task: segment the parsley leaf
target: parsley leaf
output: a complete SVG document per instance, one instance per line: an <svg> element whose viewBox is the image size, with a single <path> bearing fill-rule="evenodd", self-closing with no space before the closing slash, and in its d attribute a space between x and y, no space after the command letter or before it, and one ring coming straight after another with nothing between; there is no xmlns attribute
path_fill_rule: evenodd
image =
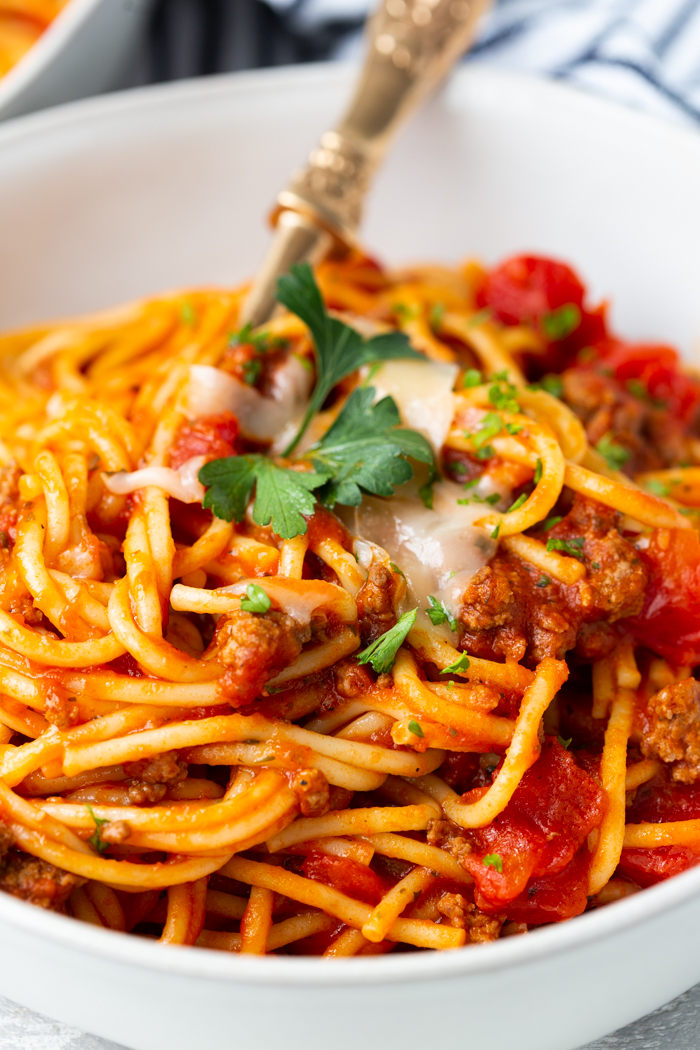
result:
<svg viewBox="0 0 700 1050"><path fill-rule="evenodd" d="M386 673L391 670L398 650L415 623L417 612L417 608L403 614L394 626L377 639L361 653L357 657L357 663L362 664L370 663L377 674Z"/></svg>
<svg viewBox="0 0 700 1050"><path fill-rule="evenodd" d="M535 585L539 588L543 588L549 586L551 583L551 579L543 574Z"/></svg>
<svg viewBox="0 0 700 1050"><path fill-rule="evenodd" d="M459 673L468 670L470 666L470 660L466 653L462 653L452 664L442 669L441 673Z"/></svg>
<svg viewBox="0 0 700 1050"><path fill-rule="evenodd" d="M429 323L431 328L434 332L439 329L446 310L445 304L441 302L437 302L432 305L429 314Z"/></svg>
<svg viewBox="0 0 700 1050"><path fill-rule="evenodd" d="M483 381L481 372L475 369L468 369L465 373L463 381L463 388L472 388L481 385Z"/></svg>
<svg viewBox="0 0 700 1050"><path fill-rule="evenodd" d="M393 562L390 561L389 564L391 569L393 573L397 574L404 579L406 579L404 572Z"/></svg>
<svg viewBox="0 0 700 1050"><path fill-rule="evenodd" d="M279 277L277 288L277 299L307 325L313 338L316 356L316 383L298 433L285 450L283 455L289 455L297 445L314 415L318 412L336 384L363 365L377 361L404 358L424 360L423 356L412 349L404 333L392 331L366 340L355 330L327 312L310 266L306 262L293 265L290 273Z"/></svg>
<svg viewBox="0 0 700 1050"><path fill-rule="evenodd" d="M498 539L500 532L501 522L499 521L495 527L491 534L491 539Z"/></svg>
<svg viewBox="0 0 700 1050"><path fill-rule="evenodd" d="M85 804L95 825L95 830L93 835L87 840L100 855L105 852L110 844L103 841L100 834L102 826L109 823L109 820L96 817L90 804Z"/></svg>
<svg viewBox="0 0 700 1050"><path fill-rule="evenodd" d="M568 750L572 742L573 737L566 739L559 735L557 738L561 746L566 750Z"/></svg>
<svg viewBox="0 0 700 1050"><path fill-rule="evenodd" d="M581 311L576 303L567 303L549 313L544 314L541 318L541 327L546 336L552 341L562 340L578 328L581 322Z"/></svg>
<svg viewBox="0 0 700 1050"><path fill-rule="evenodd" d="M240 605L241 609L248 612L262 614L268 611L271 605L271 600L263 588L256 584L252 583L247 586L246 593L246 597L242 598Z"/></svg>
<svg viewBox="0 0 700 1050"><path fill-rule="evenodd" d="M648 491L659 497L665 497L669 495L671 490L671 486L657 479L652 478L646 480L644 484Z"/></svg>
<svg viewBox="0 0 700 1050"><path fill-rule="evenodd" d="M245 384L252 386L256 383L260 375L262 368L262 362L258 359L255 358L245 362L242 366L243 377Z"/></svg>
<svg viewBox="0 0 700 1050"><path fill-rule="evenodd" d="M482 863L486 867L492 867L499 873L503 873L503 862L501 856L498 854L487 854L483 859Z"/></svg>
<svg viewBox="0 0 700 1050"><path fill-rule="evenodd" d="M514 503L508 508L507 513L509 513L517 510L524 505L528 498L528 496L526 493L522 493Z"/></svg>
<svg viewBox="0 0 700 1050"><path fill-rule="evenodd" d="M481 426L478 432L472 436L473 444L476 449L481 449L488 442L502 431L503 427L503 422L501 418L497 413L489 412L484 415L481 421Z"/></svg>
<svg viewBox="0 0 700 1050"><path fill-rule="evenodd" d="M407 461L409 457L429 464L432 479L436 474L434 454L428 441L416 431L397 428L401 417L394 401L389 395L373 405L376 390L372 387L358 387L351 393L338 417L320 441L310 449L307 455L317 471L330 475L318 495L323 503L331 508L337 503L356 507L362 500L362 491L381 496L393 496L394 487L408 481L413 475L413 469Z"/></svg>
<svg viewBox="0 0 700 1050"><path fill-rule="evenodd" d="M498 410L514 413L520 413L520 407L516 399L517 395L517 389L508 379L506 373L498 373L493 377L495 381L489 390L489 400Z"/></svg>
<svg viewBox="0 0 700 1050"><path fill-rule="evenodd" d="M408 723L408 728L411 733L416 736L420 738L424 738L424 733L419 723L413 720Z"/></svg>
<svg viewBox="0 0 700 1050"><path fill-rule="evenodd" d="M251 495L255 486L254 523L263 526L271 524L274 531L285 540L306 532L307 526L303 516L313 514L316 500L311 492L328 482L329 473L301 472L281 467L265 456L253 454L214 460L204 465L199 472L199 479L207 488L202 507L212 510L216 517L229 521L242 521Z"/></svg>
<svg viewBox="0 0 700 1050"><path fill-rule="evenodd" d="M181 306L180 313L181 322L188 327L194 327L196 323L196 316L193 304L189 301L184 301Z"/></svg>
<svg viewBox="0 0 700 1050"><path fill-rule="evenodd" d="M542 460L538 458L536 464L533 480L534 484L536 485L541 481L543 469Z"/></svg>
<svg viewBox="0 0 700 1050"><path fill-rule="evenodd" d="M572 556L580 559L582 556L582 550L584 542L584 537L574 537L569 540L554 538L547 539L546 549L548 552L560 550Z"/></svg>
<svg viewBox="0 0 700 1050"><path fill-rule="evenodd" d="M466 324L468 328L480 326L482 324L492 319L493 315L493 311L491 307L487 307L468 317Z"/></svg>
<svg viewBox="0 0 700 1050"><path fill-rule="evenodd" d="M548 531L563 520L562 516L553 516L546 519L540 526L543 531Z"/></svg>
<svg viewBox="0 0 700 1050"><path fill-rule="evenodd" d="M430 604L430 608L426 612L433 625L437 626L447 622L452 631L456 631L458 627L457 621L450 613L443 602L429 595L428 600Z"/></svg>
<svg viewBox="0 0 700 1050"><path fill-rule="evenodd" d="M614 441L612 433L608 432L601 438L595 446L596 451L604 458L611 469L617 470L621 469L630 458L631 454L625 447Z"/></svg>

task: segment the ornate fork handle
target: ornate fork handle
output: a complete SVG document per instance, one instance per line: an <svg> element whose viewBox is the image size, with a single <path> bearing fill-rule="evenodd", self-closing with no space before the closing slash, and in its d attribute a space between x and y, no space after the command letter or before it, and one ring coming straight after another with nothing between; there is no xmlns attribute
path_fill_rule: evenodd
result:
<svg viewBox="0 0 700 1050"><path fill-rule="evenodd" d="M276 229L274 241L242 310L241 323L262 324L275 307L276 279L300 259L320 260L332 246L352 247L361 219L365 196L373 176L400 124L420 103L467 48L480 15L489 6L490 0L384 0L368 25L368 53L350 107L336 128L324 134L305 168L293 176L290 186L279 194L273 216Z"/></svg>
<svg viewBox="0 0 700 1050"><path fill-rule="evenodd" d="M307 215L325 228L341 243L352 245L361 219L365 195L372 178L400 124L418 106L466 49L479 17L488 5L488 0L384 0L368 26L368 54L354 97L345 116L334 130L325 133L311 154L307 167L293 177L292 184L279 195L277 214L283 209L292 209Z"/></svg>

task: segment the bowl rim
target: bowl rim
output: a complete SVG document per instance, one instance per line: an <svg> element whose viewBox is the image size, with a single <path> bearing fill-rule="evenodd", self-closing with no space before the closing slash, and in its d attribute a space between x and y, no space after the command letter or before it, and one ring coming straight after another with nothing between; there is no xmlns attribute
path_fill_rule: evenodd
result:
<svg viewBox="0 0 700 1050"><path fill-rule="evenodd" d="M332 967L319 958L241 956L203 948L193 952L92 926L0 893L0 924L112 963L184 977L267 986L345 987L455 978L513 969L524 963L582 948L594 941L606 941L648 919L656 919L700 895L700 866L610 905L567 921L492 943L449 951L334 960ZM246 98L252 89L265 93L285 85L298 86L334 83L350 84L354 65L342 63L320 63L307 66L257 70L141 88L71 103L14 120L0 127L0 148L74 125L177 106L186 103L201 105L215 97ZM510 97L561 105L652 134L657 139L698 151L700 139L693 131L561 83L471 62L459 69L452 82L474 81L477 86L507 91ZM103 0L72 0L77 21Z"/></svg>
<svg viewBox="0 0 700 1050"><path fill-rule="evenodd" d="M65 7L61 10L31 48L0 80L0 111L22 93L43 70L48 67L79 28L105 0L69 0Z"/></svg>

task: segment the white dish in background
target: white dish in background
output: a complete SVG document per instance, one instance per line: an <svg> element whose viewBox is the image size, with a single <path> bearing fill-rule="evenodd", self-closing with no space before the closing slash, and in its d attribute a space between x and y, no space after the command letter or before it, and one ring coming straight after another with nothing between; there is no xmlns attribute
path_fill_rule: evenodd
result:
<svg viewBox="0 0 700 1050"><path fill-rule="evenodd" d="M71 0L20 62L0 80L0 120L23 115L39 109L96 94L117 86L125 70L145 17L153 0Z"/></svg>
<svg viewBox="0 0 700 1050"><path fill-rule="evenodd" d="M0 985L5 996L138 1050L186 1050L237 1045L305 1050L332 1042L334 1050L416 1048L439 1040L449 1047L571 1050L652 1010L700 980L700 867L603 910L517 938L455 951L344 960L233 957L210 951L160 946L48 914L0 893ZM0 128L0 327L97 308L174 286L237 281L254 271L267 241L262 218L291 170L341 109L353 73L337 67L308 67L190 83L86 102ZM613 325L628 336L676 342L688 356L700 329L700 211L700 137L554 84L472 67L461 71L409 128L379 178L366 222L366 244L384 258L452 260L474 254L492 261L515 251L532 250L570 259L599 294L614 297Z"/></svg>

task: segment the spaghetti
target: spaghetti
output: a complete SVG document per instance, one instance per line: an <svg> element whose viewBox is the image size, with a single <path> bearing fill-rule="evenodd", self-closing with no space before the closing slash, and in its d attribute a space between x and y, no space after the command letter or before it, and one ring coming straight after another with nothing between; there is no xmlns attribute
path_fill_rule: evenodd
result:
<svg viewBox="0 0 700 1050"><path fill-rule="evenodd" d="M253 954L314 954L330 958L459 947L512 935L610 903L698 862L700 851L700 649L700 385L668 347L628 344L610 332L604 308L589 308L581 282L566 265L535 257L513 258L495 269L423 267L392 274L358 253L311 271L302 265L280 281L278 314L261 331L238 327L245 290L182 293L0 337L0 890L96 925L176 944Z"/></svg>
<svg viewBox="0 0 700 1050"><path fill-rule="evenodd" d="M8 72L21 60L66 5L69 0L0 0L0 77Z"/></svg>

